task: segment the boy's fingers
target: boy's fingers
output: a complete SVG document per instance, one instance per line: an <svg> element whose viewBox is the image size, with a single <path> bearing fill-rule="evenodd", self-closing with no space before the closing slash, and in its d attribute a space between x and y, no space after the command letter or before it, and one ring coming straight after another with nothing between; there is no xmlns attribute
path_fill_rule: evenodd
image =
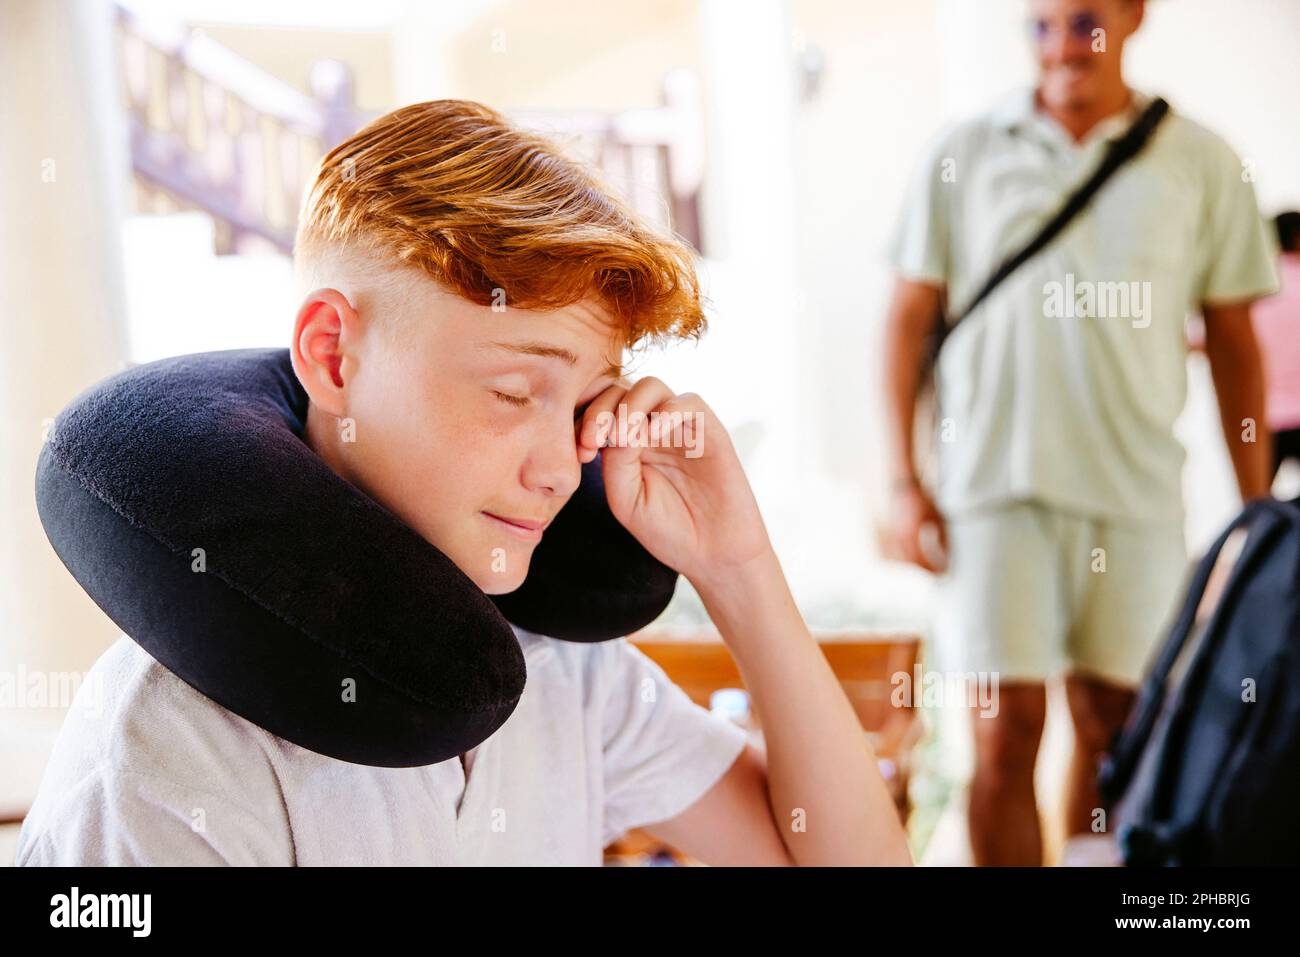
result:
<svg viewBox="0 0 1300 957"><path fill-rule="evenodd" d="M581 455L586 450L598 450L604 445L615 446L624 445L634 439L644 440L648 426L648 413L663 403L674 398L675 394L665 383L654 377L647 377L634 382L629 389L624 385L613 385L594 400L586 410L579 431L578 440Z"/></svg>
<svg viewBox="0 0 1300 957"><path fill-rule="evenodd" d="M597 396L586 408L578 430L578 442L581 454L586 450L590 450L590 456L582 460L589 461L600 448L602 437L599 432L604 421L603 414L607 413L611 414L624 395L626 395L631 385L626 379L620 379Z"/></svg>
<svg viewBox="0 0 1300 957"><path fill-rule="evenodd" d="M617 417L606 430L606 452L602 460L606 488L616 515L623 509L630 509L637 498L643 483L641 458L648 431L648 412L674 397L674 393L659 378L647 377L636 382L618 401ZM614 409L608 409L609 415L614 415Z"/></svg>
<svg viewBox="0 0 1300 957"><path fill-rule="evenodd" d="M617 428L613 429L608 444L614 446L626 444L633 441L644 442L649 434L648 414L665 402L675 398L675 393L661 380L655 377L647 377L637 381L619 403ZM623 434L625 423L627 434Z"/></svg>

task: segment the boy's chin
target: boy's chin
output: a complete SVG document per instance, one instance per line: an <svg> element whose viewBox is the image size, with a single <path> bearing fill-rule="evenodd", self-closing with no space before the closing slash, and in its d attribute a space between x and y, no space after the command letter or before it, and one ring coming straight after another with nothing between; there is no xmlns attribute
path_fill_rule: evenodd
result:
<svg viewBox="0 0 1300 957"><path fill-rule="evenodd" d="M520 588L525 580L523 576L506 580L504 576L497 576L491 582L477 582L486 595L498 595L507 594Z"/></svg>
<svg viewBox="0 0 1300 957"><path fill-rule="evenodd" d="M531 552L521 558L511 555L511 568L498 571L489 571L485 574L475 578L476 583L487 595L498 595L510 593L522 586L527 576Z"/></svg>

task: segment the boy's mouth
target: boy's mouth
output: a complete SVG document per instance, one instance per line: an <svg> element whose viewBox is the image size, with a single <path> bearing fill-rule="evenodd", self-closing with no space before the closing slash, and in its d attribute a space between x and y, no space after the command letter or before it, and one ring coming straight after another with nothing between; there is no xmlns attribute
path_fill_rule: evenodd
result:
<svg viewBox="0 0 1300 957"><path fill-rule="evenodd" d="M519 518L504 517L487 511L482 511L484 515L511 533L527 541L540 541L548 522Z"/></svg>

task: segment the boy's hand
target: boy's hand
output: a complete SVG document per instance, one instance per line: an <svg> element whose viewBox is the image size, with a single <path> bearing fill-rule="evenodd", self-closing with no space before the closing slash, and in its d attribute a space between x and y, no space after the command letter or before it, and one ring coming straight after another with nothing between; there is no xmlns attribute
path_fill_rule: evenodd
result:
<svg viewBox="0 0 1300 957"><path fill-rule="evenodd" d="M603 475L611 511L650 553L688 578L732 654L764 727L765 755L749 746L725 777L690 809L655 827L661 837L723 863L791 863L825 865L911 863L906 837L861 725L839 681L799 614L729 436L710 408L696 394L675 395L661 380L646 377L632 385L617 382L594 400L576 424L579 459L588 464L603 446ZM821 824L803 830L790 825L795 814Z"/></svg>
<svg viewBox="0 0 1300 957"><path fill-rule="evenodd" d="M711 409L695 393L675 394L660 379L649 377L630 383L622 379L591 402L577 426L579 460L587 464L603 448L603 475L611 511L652 555L679 572L698 587L769 553L771 546L754 497L727 432Z"/></svg>

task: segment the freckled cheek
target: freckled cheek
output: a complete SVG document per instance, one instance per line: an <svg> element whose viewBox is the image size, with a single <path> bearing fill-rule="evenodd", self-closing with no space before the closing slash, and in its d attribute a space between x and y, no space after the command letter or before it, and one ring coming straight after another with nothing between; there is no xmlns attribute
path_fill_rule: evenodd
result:
<svg viewBox="0 0 1300 957"><path fill-rule="evenodd" d="M504 416L491 407L463 411L446 423L445 433L448 442L469 453L484 453L511 443L514 429Z"/></svg>
<svg viewBox="0 0 1300 957"><path fill-rule="evenodd" d="M474 387L439 388L435 385L424 392L411 396L403 412L406 443L423 459L437 459L428 463L440 474L460 476L464 481L486 483L480 491L488 491L511 477L526 457L530 431L526 424L527 415L492 398L485 389Z"/></svg>
<svg viewBox="0 0 1300 957"><path fill-rule="evenodd" d="M449 424L442 436L441 448L450 455L462 480L472 487L469 491L490 497L507 489L518 474L525 458L524 435L518 427L504 424L501 417L489 414L462 417Z"/></svg>

